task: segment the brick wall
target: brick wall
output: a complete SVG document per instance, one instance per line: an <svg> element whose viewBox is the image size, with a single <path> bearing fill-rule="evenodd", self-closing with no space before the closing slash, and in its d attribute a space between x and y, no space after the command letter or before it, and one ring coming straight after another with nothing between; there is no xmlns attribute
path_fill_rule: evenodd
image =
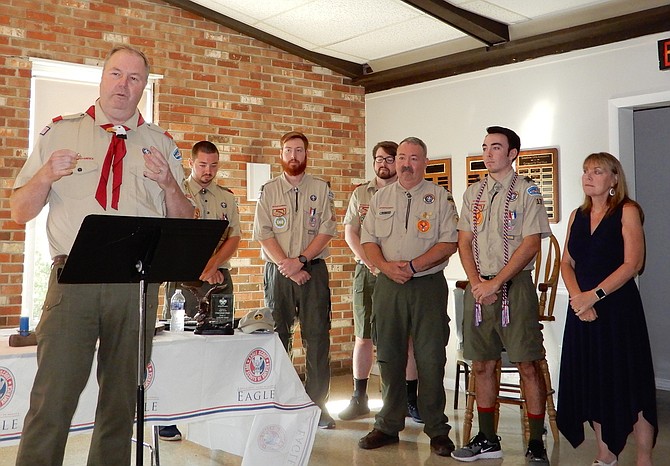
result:
<svg viewBox="0 0 670 466"><path fill-rule="evenodd" d="M152 72L165 75L156 87L154 120L173 135L184 156L188 155L193 142L206 138L218 145L223 161L219 174L223 183L234 191L238 198L242 224L242 239L233 274L238 314L263 305L262 262L259 256L259 245L251 240L254 203L246 201L246 162L271 163L273 177L278 173L279 135L294 129L304 131L310 140L309 172L330 181L335 196L338 219L342 221L353 185L364 177L365 138L364 89L350 85L347 78L189 13L156 0L4 0L0 20L0 235L0 326L16 326L20 315L24 227L10 221L9 198L14 178L27 157L30 101L30 56L68 62L99 65L114 44L128 44L144 50L152 64ZM352 341L351 281L354 263L339 226L339 235L331 244L330 268L333 312L332 347L332 366L334 371L350 365ZM298 351L295 363L299 370L303 370L304 360Z"/></svg>

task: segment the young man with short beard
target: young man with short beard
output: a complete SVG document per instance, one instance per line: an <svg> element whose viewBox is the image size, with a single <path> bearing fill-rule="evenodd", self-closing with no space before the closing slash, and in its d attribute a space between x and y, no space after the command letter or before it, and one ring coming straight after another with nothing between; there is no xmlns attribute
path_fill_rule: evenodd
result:
<svg viewBox="0 0 670 466"><path fill-rule="evenodd" d="M334 212L334 196L326 182L305 173L309 141L303 133L292 131L281 137L281 162L284 172L261 187L261 195L256 208L254 224L253 239L260 242L262 257L266 262L264 278L265 304L272 310L275 326L285 348L290 354L292 345L294 323L299 320L306 359L306 373L305 388L308 395L322 410L318 427L329 429L336 426L326 407L330 383L329 351L330 347L330 292L328 271L324 260L329 254L327 245L336 233L336 222Z"/></svg>

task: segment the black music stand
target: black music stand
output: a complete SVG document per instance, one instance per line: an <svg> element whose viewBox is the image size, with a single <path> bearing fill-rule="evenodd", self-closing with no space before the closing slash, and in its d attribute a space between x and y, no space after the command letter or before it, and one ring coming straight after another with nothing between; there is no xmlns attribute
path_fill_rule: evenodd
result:
<svg viewBox="0 0 670 466"><path fill-rule="evenodd" d="M122 283L139 283L140 288L138 349L137 432L136 465L143 465L144 423L144 396L146 340L146 305L147 283L160 283L168 281L193 281L198 279L228 225L227 220L205 220L103 215L89 215L84 219L64 267L59 277L59 282L70 284Z"/></svg>

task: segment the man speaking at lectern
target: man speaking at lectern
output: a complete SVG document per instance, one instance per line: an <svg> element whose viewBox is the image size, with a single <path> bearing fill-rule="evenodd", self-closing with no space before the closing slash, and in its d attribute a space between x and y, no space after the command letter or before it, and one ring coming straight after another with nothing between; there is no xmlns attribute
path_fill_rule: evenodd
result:
<svg viewBox="0 0 670 466"><path fill-rule="evenodd" d="M36 217L45 205L49 204L47 232L53 263L40 323L36 328L38 368L30 399L30 408L25 420L16 465L23 466L62 464L70 425L80 395L88 380L98 340L97 375L99 390L95 421L87 465L130 465L132 431L136 405L139 287L135 284L59 284L57 279L71 249L84 217L90 214L192 218L194 210L180 188L184 175L178 148L169 135L155 125L145 122L137 107L149 77L149 62L142 52L125 45L111 50L105 61L100 84L100 98L84 113L56 118L40 132L34 150L17 177L10 200L12 220L23 224ZM158 284L151 284L147 294L147 315L156 316ZM154 325L147 325L147 341L151 341ZM150 359L150 343L145 359Z"/></svg>

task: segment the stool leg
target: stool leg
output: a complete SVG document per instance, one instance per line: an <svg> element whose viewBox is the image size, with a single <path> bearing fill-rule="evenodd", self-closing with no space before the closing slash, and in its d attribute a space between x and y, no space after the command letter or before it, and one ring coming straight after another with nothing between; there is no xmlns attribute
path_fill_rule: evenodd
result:
<svg viewBox="0 0 670 466"><path fill-rule="evenodd" d="M464 417L462 443L465 444L471 437L472 423L476 389L476 378L474 370L470 375L466 393L466 405Z"/></svg>
<svg viewBox="0 0 670 466"><path fill-rule="evenodd" d="M547 402L546 409L554 442L559 442L559 433L556 421L556 411L553 399L554 390L551 381L547 360L544 358L540 363L542 373L545 381L547 392Z"/></svg>
<svg viewBox="0 0 670 466"><path fill-rule="evenodd" d="M456 376L454 390L454 404L453 406L454 410L458 409L458 403L460 387L461 362L456 360Z"/></svg>

